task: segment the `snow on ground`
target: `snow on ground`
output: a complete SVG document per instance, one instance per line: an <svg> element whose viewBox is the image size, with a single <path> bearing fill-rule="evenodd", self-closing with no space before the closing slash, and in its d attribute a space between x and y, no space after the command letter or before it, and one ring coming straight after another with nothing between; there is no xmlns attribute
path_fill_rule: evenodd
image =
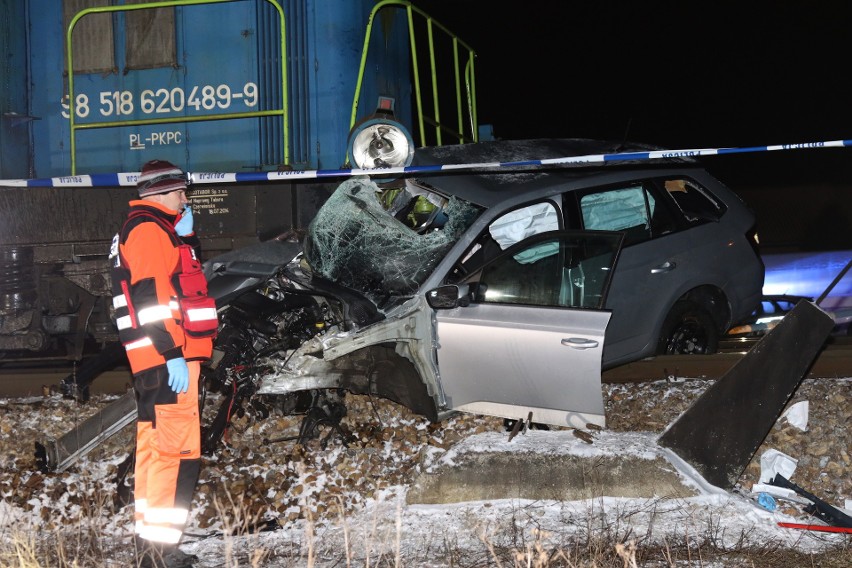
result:
<svg viewBox="0 0 852 568"><path fill-rule="evenodd" d="M227 566L346 566L353 565L458 566L493 565L497 555L511 551L530 562L542 549L570 554L616 544L679 549L680 558L692 551L788 548L807 554L849 548L850 535L807 532L778 527L778 521L807 522L799 507L780 505L774 512L760 507L747 493L726 492L704 482L692 468L655 442L660 432L643 431L635 425L665 422L702 391L699 383L648 387L617 386L608 389L608 413L622 417L611 424L620 431L528 430L511 439L498 419L462 415L435 426L386 401L355 402L345 422L356 441L347 447L333 442L326 447L297 448L268 441L296 427L281 416L235 426L226 448L205 462L189 529L181 550L198 555L200 568ZM64 473L43 474L33 469L32 440L58 436L96 409L78 406L55 395L31 400L0 400L0 549L22 535L53 535L57 529L79 532L88 527L104 538L104 549L113 551L103 565L127 566L132 527L130 506L112 509L116 467L123 459L133 434L129 427ZM606 460L666 460L693 496L654 495L631 498L608 494L603 486L588 498L565 500L507 498L440 504L409 503L407 497L420 476L456 466L472 455L504 452L520 459L571 457L591 465ZM822 401L849 400L850 381L842 380L820 392L812 392L811 432L821 432L816 412L832 416L831 431L842 432L846 415L818 410ZM244 506L249 520L217 512ZM644 409L664 408L667 413L646 415ZM795 439L786 426L776 437ZM496 474L486 470L479 473L485 483ZM624 421L628 415L635 418L632 428ZM833 457L826 464L843 461Z"/></svg>
<svg viewBox="0 0 852 568"><path fill-rule="evenodd" d="M763 509L749 498L722 490L705 482L694 469L656 444L654 434L598 432L592 446L576 438L570 431L547 431L531 430L509 442L505 433L483 433L468 437L447 452L434 467L450 464L468 452L534 452L549 455L572 455L582 459L617 458L629 455L647 459L667 455L685 484L698 491L698 496L672 499L658 497L624 498L605 496L573 501L507 499L447 504L406 504L407 487L399 486L383 491L356 513L339 520L314 526L301 522L277 531L240 537L225 544L223 539L204 539L187 543L182 549L198 555L206 567L220 566L223 550L237 557L241 550L306 550L312 541L315 566L340 566L344 550L357 565L400 557L409 566L450 566L449 559L460 554L470 561L489 561L492 549L513 549L532 557L537 547L553 550L572 550L578 542L631 542L676 546L690 544L697 550L710 538L717 547L733 550L749 546L760 548L772 545L804 552L821 552L850 543L847 535L807 532L778 527L778 521L803 522L802 518Z"/></svg>

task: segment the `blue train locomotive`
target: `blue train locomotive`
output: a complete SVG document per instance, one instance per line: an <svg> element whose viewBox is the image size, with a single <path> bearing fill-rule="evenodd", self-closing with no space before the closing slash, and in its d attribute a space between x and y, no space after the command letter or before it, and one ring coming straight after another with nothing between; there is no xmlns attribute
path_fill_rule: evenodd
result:
<svg viewBox="0 0 852 568"><path fill-rule="evenodd" d="M0 362L34 358L79 360L88 348L115 338L108 307L110 295L105 253L135 190L129 186L90 183L101 174L136 172L150 159L166 159L191 172L260 172L348 167L353 136L362 126L386 119L408 128L415 145L475 142L478 135L473 50L465 42L410 2L395 0L189 0L142 2L134 0L0 0L0 78ZM305 227L337 182L288 180L274 183L198 186L191 199L207 256Z"/></svg>

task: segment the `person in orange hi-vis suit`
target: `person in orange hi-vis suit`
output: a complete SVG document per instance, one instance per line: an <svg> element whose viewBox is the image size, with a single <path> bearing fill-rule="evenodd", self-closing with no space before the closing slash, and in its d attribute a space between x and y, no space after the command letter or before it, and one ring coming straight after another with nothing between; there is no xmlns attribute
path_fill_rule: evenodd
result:
<svg viewBox="0 0 852 568"><path fill-rule="evenodd" d="M142 566L191 566L194 558L180 551L178 545L186 525L201 464L199 381L201 362L210 358L218 324L215 303L208 295L199 257L200 242L193 230L192 212L187 200L187 175L168 161L154 160L144 164L137 181L138 199L130 202L128 217L113 241L110 256L112 263L113 301L119 334L131 367L138 411L134 479L135 533Z"/></svg>

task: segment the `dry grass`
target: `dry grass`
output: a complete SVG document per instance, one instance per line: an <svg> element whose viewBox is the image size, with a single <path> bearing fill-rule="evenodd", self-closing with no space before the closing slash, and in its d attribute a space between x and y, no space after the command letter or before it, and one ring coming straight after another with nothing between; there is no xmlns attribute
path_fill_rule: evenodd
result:
<svg viewBox="0 0 852 568"><path fill-rule="evenodd" d="M612 505L592 499L580 514L569 506L555 521L540 522L528 508L520 506L486 524L474 515L457 518L459 531L406 523L405 510L394 500L383 512L365 513L387 487L404 483L406 471L416 469L418 459L397 448L390 452L398 469L390 469L379 461L385 444L403 448L427 446L427 438L456 433L446 427L440 432L417 428L418 422L400 423L383 416L383 437L367 431L361 439L376 440L375 445L345 453L337 460L326 460L327 452L285 452L279 447L268 448L259 459L253 457L265 434L248 428L233 432L234 444L207 467L205 489L215 526L194 525L219 532L198 549L206 556L201 566L268 568L360 568L443 567L560 568L729 567L785 568L818 567L838 568L852 566L852 536L831 552L808 554L776 542L764 542L747 531L733 536L722 518L698 519L684 525L680 534L659 538L663 531L637 519L650 516L662 518L681 504L668 500L650 500L630 511L627 506ZM29 501L70 499L76 506L61 509L69 518L44 518L51 514L45 505L39 526L26 526L0 518L0 568L125 568L135 566L130 509L116 509L109 490L91 491L97 485L78 475L49 477L38 482L24 477L26 461L21 457L10 470L22 472L6 485L0 485L8 510L27 510L27 519L38 518ZM365 478L364 485L317 482L318 477L328 479L346 465L347 481ZM275 533L259 532L268 525L262 513L270 514L283 528ZM433 533L425 546L413 545L421 535L410 533L431 529ZM442 438L441 447L450 447L461 433L452 438ZM33 486L30 494L21 495L21 482ZM361 488L359 500L352 499L354 488ZM101 463L104 458L95 455L90 463ZM270 462L286 464L276 469L269 467ZM235 442L255 436L241 447ZM103 527L125 527L111 533ZM370 459L354 460L354 453ZM353 423L351 430L367 428ZM288 484L298 478L302 486Z"/></svg>
<svg viewBox="0 0 852 568"><path fill-rule="evenodd" d="M657 568L704 567L797 568L806 567L845 568L852 565L852 537L833 551L807 554L775 542L756 542L759 537L746 531L732 537L722 518L697 519L684 523L681 536L656 539L651 529L638 535L630 520L639 516L670 512L673 503L663 500L651 500L633 511L626 505L611 514L603 515L604 503L590 498L584 511L566 508L558 522L545 528L526 506L513 507L509 514L488 523L471 516L469 531L473 538L447 531L440 546L426 549L411 546L413 537L406 525L401 501L382 503L386 508L376 507L370 518L355 517L341 494L337 498L337 513L330 518L315 519L315 505L307 494L302 497L300 520L289 523L287 538L278 539L256 528L263 525L255 510L237 495L226 491L216 495L215 506L220 524L215 540L216 557L199 565L227 568L318 568L333 567L393 568L429 566L455 568ZM113 511L112 497L93 500L74 526L25 527L0 521L0 533L0 568L123 568L136 566L129 510ZM127 534L116 535L103 534L104 519L117 514L127 516ZM301 476L305 468L296 466Z"/></svg>
<svg viewBox="0 0 852 568"><path fill-rule="evenodd" d="M613 542L608 536L588 535L553 546L553 533L538 529L529 532L530 541L515 523L511 523L512 534L483 527L477 528L480 547L462 549L448 539L443 550L432 550L428 565L458 568L476 568L488 566L499 568L574 568L707 567L800 568L804 567L845 568L852 565L852 544L830 552L807 554L768 543L764 546L718 547L713 534L685 536L681 542L667 542L662 545L643 545L641 538ZM224 525L219 557L210 566L237 568L342 566L372 568L423 566L426 561L421 550L412 558L407 558L401 546L401 510L395 523L386 528L377 520L358 534L354 534L345 517L340 518L340 528L345 535L345 547L330 558L308 514L304 526L304 539L300 547L271 549L257 534L247 534L240 528L246 526L244 515L237 510L223 511L223 518L233 519ZM32 531L14 531L0 534L0 568L98 568L135 566L131 535L118 539L106 538L91 531L70 532L66 530L47 533Z"/></svg>

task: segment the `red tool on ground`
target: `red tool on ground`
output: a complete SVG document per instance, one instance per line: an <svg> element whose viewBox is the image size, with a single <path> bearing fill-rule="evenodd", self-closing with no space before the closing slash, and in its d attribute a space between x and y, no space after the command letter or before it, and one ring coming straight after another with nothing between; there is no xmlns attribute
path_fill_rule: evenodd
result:
<svg viewBox="0 0 852 568"><path fill-rule="evenodd" d="M798 523L780 522L777 524L782 527L795 529L824 532L847 533L852 534L852 527L844 527Z"/></svg>

